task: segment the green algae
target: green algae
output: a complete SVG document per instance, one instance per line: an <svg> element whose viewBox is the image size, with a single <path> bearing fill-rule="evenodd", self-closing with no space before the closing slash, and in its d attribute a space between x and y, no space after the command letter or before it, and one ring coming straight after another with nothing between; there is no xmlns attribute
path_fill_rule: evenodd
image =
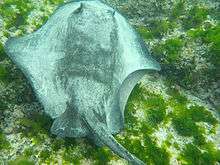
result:
<svg viewBox="0 0 220 165"><path fill-rule="evenodd" d="M33 161L26 157L22 156L19 157L15 159L16 160L10 161L7 163L10 165L34 165L35 163Z"/></svg>
<svg viewBox="0 0 220 165"><path fill-rule="evenodd" d="M185 14L186 2L185 0L180 0L180 1L176 3L172 9L170 16L172 20L173 19L176 20L177 19L181 16Z"/></svg>
<svg viewBox="0 0 220 165"><path fill-rule="evenodd" d="M4 22L4 28L8 30L19 29L20 31L18 35L22 35L26 33L27 33L27 26L34 26L34 30L38 29L39 28L47 21L49 17L52 13L48 8L49 6L54 8L58 5L64 2L62 1L64 0L50 0L41 2L42 4L43 5L39 8L32 0L21 0L23 1L17 0L4 0L4 3L1 4L0 9L0 14L3 18ZM31 13L36 10L40 10L43 14L40 15L36 17L30 18ZM10 36L10 34L8 31L4 31L5 36Z"/></svg>
<svg viewBox="0 0 220 165"><path fill-rule="evenodd" d="M188 111L189 110L184 107L184 108L176 110L175 111L172 115L172 123L174 127L174 128L179 135L185 137L193 137L193 143L197 145L202 145L206 143L206 138L204 137L208 134L205 133L205 129L202 127L197 125L197 124Z"/></svg>
<svg viewBox="0 0 220 165"><path fill-rule="evenodd" d="M23 153L24 157L32 157L30 156L34 155L34 151L33 147L28 147L30 148L26 148Z"/></svg>
<svg viewBox="0 0 220 165"><path fill-rule="evenodd" d="M215 69L216 75L217 73L220 68L220 48L219 50L220 46L220 24L217 25L217 26L210 28L206 31L205 32L203 35L204 37L203 36L203 41L208 44L211 44L211 46L207 55L206 56L211 63L216 67Z"/></svg>
<svg viewBox="0 0 220 165"><path fill-rule="evenodd" d="M65 150L63 154L62 155L62 159L66 161L65 162L73 163L77 165L80 164L80 161L83 157L83 152L84 154L83 150L81 153L80 146L79 147L78 143L76 143L75 139L71 138L66 138L64 139L65 141L63 142L60 141L55 145L59 146L63 146L64 145Z"/></svg>
<svg viewBox="0 0 220 165"><path fill-rule="evenodd" d="M25 117L20 119L19 121L19 125L21 126L18 131L22 133L22 135L26 137L33 138L33 142L35 143L39 143L43 142L44 138L44 136L48 136L49 134L49 130L52 123L51 118L50 118L44 114L41 114L34 112L28 117L30 118Z"/></svg>
<svg viewBox="0 0 220 165"><path fill-rule="evenodd" d="M0 61L3 61L5 59L6 55L6 53L5 53L3 44L0 42Z"/></svg>
<svg viewBox="0 0 220 165"><path fill-rule="evenodd" d="M182 164L193 165L197 164L206 165L214 165L218 162L220 161L220 150L217 150L215 146L212 143L208 143L202 147L201 148L193 144L187 144L183 150L180 157L182 160Z"/></svg>
<svg viewBox="0 0 220 165"><path fill-rule="evenodd" d="M167 92L170 96L170 104L174 105L175 106L176 104L180 104L184 105L188 103L188 100L186 96L183 95L179 92L180 91L174 88L169 88Z"/></svg>
<svg viewBox="0 0 220 165"><path fill-rule="evenodd" d="M51 145L51 149L55 152L59 151L64 145L65 144L65 140L63 139L51 139L53 140Z"/></svg>
<svg viewBox="0 0 220 165"><path fill-rule="evenodd" d="M136 30L140 33L141 37L147 40L156 38L160 38L164 37L167 33L172 32L177 26L176 22L166 19L157 19L155 20L146 21L145 23L145 26L137 26Z"/></svg>
<svg viewBox="0 0 220 165"><path fill-rule="evenodd" d="M164 119L166 115L166 103L160 95L155 94L148 91L142 86L139 84L135 86L135 87L130 96L126 108L125 113L125 117L126 125L125 130L126 136L121 137L120 135L115 138L123 145L132 153L145 162L151 164L169 164L169 160L170 156L168 152L165 147L159 147L156 142L151 136L151 135L158 127ZM135 103L141 106L141 108L145 115L146 116L144 121L138 121L136 116L134 120L135 112L136 112L134 108ZM130 124L131 121L136 123Z"/></svg>
<svg viewBox="0 0 220 165"><path fill-rule="evenodd" d="M204 29L201 27L199 27L195 29L189 29L191 30L187 31L187 35L192 38L195 39L202 37L203 37L204 33Z"/></svg>
<svg viewBox="0 0 220 165"><path fill-rule="evenodd" d="M64 160L67 162L72 163L78 165L80 165L80 161L81 157L74 152L76 151L69 149L67 149L63 155L62 159L63 157L63 161Z"/></svg>
<svg viewBox="0 0 220 165"><path fill-rule="evenodd" d="M175 3L167 19L163 19L172 24L168 32L166 30L160 29L159 32L162 32L162 35L159 34L160 37L164 37L170 31L172 34L173 29L183 27L184 32L181 38L179 37L173 39L171 38L166 41L161 41L153 46L151 50L155 56L161 63L164 69L164 73L170 77L173 81L186 88L191 90L199 88L202 82L205 87L208 88L208 84L210 84L218 79L219 75L218 71L220 67L219 50L220 45L219 44L219 31L217 27L213 28L213 23L205 21L210 20L210 16L214 18L213 14L209 16L211 8L205 5L200 3L194 3L190 9L185 8L189 1L181 0ZM183 59L183 55L182 51L184 47L189 47L188 43L195 42L192 40L184 37L185 33L194 37L199 38L205 38L203 37L213 38L202 42L197 43L202 46L203 43L210 47L208 52L204 54L197 54L197 56L201 56L200 59L205 58L209 62L214 65L214 67L210 66L207 68L205 67L198 70L196 66L198 65L196 61L195 57L190 57L187 65L182 65ZM147 37L146 38L151 41L148 37L149 33L153 35L153 39L158 38L158 34L156 36L148 27L146 34L142 34L143 38ZM160 22L156 27L152 26L152 30L155 30L161 26L162 28L164 24ZM204 31L210 31L205 36ZM217 24L220 21L216 20ZM209 77L205 79L205 77Z"/></svg>
<svg viewBox="0 0 220 165"><path fill-rule="evenodd" d="M147 40L148 39L152 39L153 37L153 35L149 28L148 28L145 26L139 26L136 28L139 33L141 36L143 38Z"/></svg>
<svg viewBox="0 0 220 165"><path fill-rule="evenodd" d="M151 31L152 35L156 38L160 38L164 36L166 34L171 31L176 27L175 22L171 22L168 20L154 20L147 23L150 25L148 25Z"/></svg>
<svg viewBox="0 0 220 165"><path fill-rule="evenodd" d="M187 38L181 37L177 37L175 38L171 38L161 42L153 46L151 50L153 55L159 60L161 64L163 69L161 73L167 76L168 76L170 80L181 86L191 90L195 90L199 88L202 85L207 88L210 83L214 81L215 81L218 76L219 65L218 64L219 53L213 53L214 52L218 52L218 49L214 46L213 47L211 46L210 50L215 50L214 51L210 51L211 53L201 54L203 55L197 54L202 57L193 57L189 59L188 64L186 64L183 60L184 58L188 56L183 53L184 48L188 48L185 50L188 50L189 44L194 41L192 40ZM198 60L197 58L201 59L203 58L207 59L207 64L209 61L214 65L214 69L211 65L210 67L199 68L199 71L197 67ZM200 35L200 31L196 31L196 35ZM191 32L190 33L194 32L194 30L190 30ZM218 45L219 44L214 44L212 45Z"/></svg>
<svg viewBox="0 0 220 165"><path fill-rule="evenodd" d="M146 151L145 149L146 155L149 155L149 160L145 161L150 164L163 165L167 165L171 163L169 163L170 161L170 154L166 149L166 148L162 146L163 147L158 147L155 141L153 141L151 137L147 136L145 136L144 139L145 141L144 142L146 146Z"/></svg>
<svg viewBox="0 0 220 165"><path fill-rule="evenodd" d="M152 127L155 128L165 119L166 115L166 104L164 100L161 96L145 90L144 88L139 85L141 84L137 84L131 94L127 103L125 113L126 113L125 118L126 121L128 122L126 127L129 128L133 129L135 127L135 123L136 123L140 122L136 116L135 117L136 110L133 108L135 103L139 102L139 109L144 109L145 121L148 124Z"/></svg>
<svg viewBox="0 0 220 165"><path fill-rule="evenodd" d="M214 128L219 123L212 113L202 106L196 105L187 106L189 100L176 89L169 89L168 94L170 95L170 99L167 101L163 100L161 96L150 92L145 90L141 85L137 85L131 95L128 102L128 106L126 110L125 117L130 113L134 113L133 107L135 103L131 104L132 100L142 100L140 104L144 104L144 107L158 107L162 110L167 108L167 105L171 106L173 109L170 116L165 117L172 121L174 128L180 136L187 137L193 137L193 144L194 148L191 148L186 145L180 156L180 160L184 165L186 161L189 165L193 159L193 152L200 157L197 159L200 161L194 160L194 164L205 159L203 164L208 163L212 164L218 160L216 155L219 155L219 150L215 149L213 142L207 142L206 138L207 134L205 128L198 125L197 122L205 122L209 124ZM152 139L154 139L152 135L155 130L149 123L145 121L140 123L141 127L133 127L128 130L125 130L127 136L117 138L118 141L127 148L130 152L134 154L143 160L147 163L152 164L169 164L169 159L170 155L167 149L171 146L173 146L179 150L180 150L178 143L171 144L170 141L173 137L170 135L168 136L166 141L164 141L165 146L159 147L157 146L157 142ZM197 148L202 148L206 150L206 153L201 155L198 152ZM207 150L207 146L211 146L211 149ZM154 115L159 114L156 110ZM148 113L148 110L143 112ZM155 154L158 157L154 157ZM144 139L141 138L143 135ZM129 117L126 119L129 120ZM212 152L209 150L213 150ZM192 151L189 150L192 149Z"/></svg>
<svg viewBox="0 0 220 165"><path fill-rule="evenodd" d="M52 153L52 151L48 149L45 149L41 151L39 155L40 160L44 162L50 159L50 157Z"/></svg>
<svg viewBox="0 0 220 165"><path fill-rule="evenodd" d="M155 128L161 123L165 120L166 114L166 110L167 106L162 96L154 94L149 92L148 96L150 97L148 99L147 97L144 103L145 111L144 111L146 118L146 122L151 126Z"/></svg>
<svg viewBox="0 0 220 165"><path fill-rule="evenodd" d="M183 26L185 29L189 29L198 27L202 25L202 23L206 20L209 13L209 9L207 7L198 5L196 5L192 7L189 11L186 18L183 19Z"/></svg>
<svg viewBox="0 0 220 165"><path fill-rule="evenodd" d="M216 149L213 142L207 142L206 136L210 133L215 133L215 129L218 122L216 118L212 115L210 111L201 106L195 105L188 108L183 104L178 104L180 105L176 105L173 114L172 119L172 123L175 129L179 135L189 137L193 137L193 143L191 144L186 144L183 150L180 155L181 160L183 165L184 164L192 164L190 165L199 164L213 164L213 165L218 161L219 161L216 156L217 155L218 155L220 151ZM208 123L213 127L214 131L210 132L207 134L204 127L197 125L197 122L204 122ZM200 148L202 148L203 152L201 152ZM212 150L213 152L209 151ZM206 148L208 147L209 149Z"/></svg>
<svg viewBox="0 0 220 165"><path fill-rule="evenodd" d="M110 160L114 159L118 159L120 158L115 155L114 155L110 149L106 147L99 147L92 145L86 141L85 142L84 144L77 142L76 139L72 138L59 139L51 137L51 141L52 139L51 145L50 145L46 148L42 150L36 150L32 147L25 150L22 155L27 158L29 158L34 155L38 155L39 161L40 163L47 164L54 163L58 160L53 160L55 156L60 155L64 164L68 164L72 163L73 164L80 165L82 160L88 159L92 161L94 165L95 164L98 165L107 164ZM37 145L41 145L39 144L34 144Z"/></svg>
<svg viewBox="0 0 220 165"><path fill-rule="evenodd" d="M215 128L218 123L218 120L214 117L212 113L202 106L196 105L192 105L188 107L187 108L188 99L184 96L180 94L177 90L173 89L169 89L169 91L168 91L171 96L169 100L170 104L171 105L173 109L172 115L172 122L174 127L178 134L182 136L193 136L197 143L201 143L205 141L203 135L205 131L200 127L195 123L201 122L205 122L209 124L214 128Z"/></svg>
<svg viewBox="0 0 220 165"><path fill-rule="evenodd" d="M171 156L168 150L172 146L180 150L181 150L178 143L170 143L170 140L174 137L170 134L164 142L162 146L158 146L158 145L153 135L157 130L159 126L167 120L171 122L175 130L179 136L188 137L193 137L193 145L197 147L201 147L210 143L210 144L215 145L212 143L207 141L206 136L211 133L215 133L215 131L210 132L211 130L215 130L218 123L217 119L213 115L212 113L202 106L196 105L187 106L190 101L183 95L179 91L175 89L170 88L167 92L170 96L168 100L164 100L161 95L150 92L145 88L139 84L134 88L131 94L128 101L125 112L125 118L126 124L131 123L125 127L124 136L116 136L117 140L123 145L132 153L138 157L145 162L151 164L169 164L170 158ZM147 117L147 120L141 121L136 117L136 111L135 107L140 110L141 109ZM207 123L213 128L207 132L206 128L197 124L201 122ZM187 154L181 154L181 161L185 161L187 158ZM167 114L167 110L168 106L172 108L171 114Z"/></svg>
<svg viewBox="0 0 220 165"><path fill-rule="evenodd" d="M182 39L178 38L173 38L166 40L165 43L161 43L161 44L155 46L152 50L153 54L162 62L162 64L172 65L175 64L180 60L181 56L181 52L183 48L184 44L184 41Z"/></svg>
<svg viewBox="0 0 220 165"><path fill-rule="evenodd" d="M83 145L83 146L76 142L75 143L75 139L71 138L68 138L67 141L69 141L67 145L66 140L66 138L65 137L64 151L62 154L62 158L66 163L70 163L77 164L75 165L81 164L81 160L86 159L93 161L93 164L98 165L106 164L111 161L110 160L114 159L118 159L118 157L112 153L112 151L107 147L100 147L94 146L94 144L89 143L91 142L85 141L85 144L87 145Z"/></svg>
<svg viewBox="0 0 220 165"><path fill-rule="evenodd" d="M159 126L157 125L159 124L164 120L166 115L166 111L165 109L155 108L150 108L152 109L148 109L146 113L146 119L147 123L153 127Z"/></svg>
<svg viewBox="0 0 220 165"><path fill-rule="evenodd" d="M9 149L10 148L10 144L7 140L5 136L1 130L0 131L0 151Z"/></svg>
<svg viewBox="0 0 220 165"><path fill-rule="evenodd" d="M170 155L168 151L167 151L165 147L159 147L156 142L155 140L146 133L146 134L143 135L143 139L140 140L137 136L137 134L135 138L135 134L132 134L133 138L125 137L121 139L119 138L117 139L122 145L126 147L129 151L130 152L134 154L139 158L145 162L149 164L153 164L164 165L169 164ZM129 133L129 136L131 136L131 133ZM141 140L142 142L143 140L143 146L142 144Z"/></svg>
<svg viewBox="0 0 220 165"><path fill-rule="evenodd" d="M100 148L96 148L96 151L95 151L91 153L93 155L91 155L92 157L95 161L94 165L98 165L107 164L109 161L110 163L110 161L112 157L112 153L108 148L104 147Z"/></svg>
<svg viewBox="0 0 220 165"><path fill-rule="evenodd" d="M17 27L21 26L22 25L27 24L26 19L27 21L28 16L30 13L30 11L34 9L34 4L29 0L22 0L24 1L16 0L5 0L3 4L0 7L0 16L1 14L4 20L4 24L5 28L9 29L9 28L14 26Z"/></svg>
<svg viewBox="0 0 220 165"><path fill-rule="evenodd" d="M129 100L127 103L125 113L125 121L127 121L126 125L124 126L128 129L133 129L135 127L135 123L138 123L138 119L135 115L136 111L133 107L134 107L134 103L139 100L140 100L140 101L144 99L143 94L140 89L139 84L135 86L130 95ZM132 98L131 102L130 99L130 98Z"/></svg>
<svg viewBox="0 0 220 165"><path fill-rule="evenodd" d="M172 107L173 107L173 111L171 115L169 117L173 124L175 129L178 133L179 135L183 136L194 137L194 145L196 146L200 146L208 144L205 137L206 135L204 128L201 127L196 124L198 122L206 122L210 124L214 127L218 124L218 122L216 118L206 109L202 106L197 105L193 105L189 107L186 106L189 102L187 98L179 93L177 90L171 89L173 90L169 90L170 98L167 103L163 103L159 102L157 106L165 104L163 105L161 109L163 109L164 108L166 104ZM123 139L125 146L127 147L129 143L131 145L129 149L134 153L140 157L143 152L144 152L142 148L143 146L139 148L140 155L138 155L138 149L133 148L134 144L132 146L132 143L129 138L125 139L127 140ZM146 98L150 104L147 105L150 105L155 102L153 101L155 96L152 93L152 98ZM146 160L147 154L148 153L144 153L145 156L142 156L143 160L144 160L149 163L149 159ZM147 140L148 142L153 138L148 136L153 132L149 131L148 132L149 135L147 135L149 139ZM165 142L167 147L173 145L175 144L173 144ZM188 158L186 154L182 156L183 160ZM140 142L136 142L135 146L141 146ZM168 152L165 152L166 157L168 154L169 156ZM165 162L169 162L167 159L166 161L161 164L165 164ZM162 151L166 151L166 147ZM139 97L142 94L138 93ZM176 145L179 150L178 144L176 144ZM156 164L158 164L159 160L158 159ZM149 150L153 153L155 151ZM154 154L158 155L158 152ZM150 149L155 149L154 147ZM140 132L144 132L143 130ZM129 133L130 137L131 133ZM142 90L144 90L143 87ZM145 93L147 92L142 92ZM212 144L214 143L209 143Z"/></svg>
<svg viewBox="0 0 220 165"><path fill-rule="evenodd" d="M6 80L8 76L8 71L5 66L4 66L0 64L0 81L4 81L2 82L6 81Z"/></svg>
<svg viewBox="0 0 220 165"><path fill-rule="evenodd" d="M216 24L218 25L211 26L205 29L200 27L192 30L190 30L187 32L188 36L189 36L194 39L198 39L198 38L202 40L204 42L202 43L211 44L211 48L210 49L212 55L212 53L215 54L219 54L219 49L216 48L219 47L220 41L220 24ZM218 60L215 62L219 62L219 58Z"/></svg>
<svg viewBox="0 0 220 165"><path fill-rule="evenodd" d="M2 100L0 100L0 115L6 108L7 110L7 104Z"/></svg>
<svg viewBox="0 0 220 165"><path fill-rule="evenodd" d="M172 122L174 126L174 128L177 132L179 134L182 136L192 136L195 134L193 133L198 133L198 127L195 123L194 121L189 118L187 118L188 116L189 115L185 114L185 110L184 112L175 113L173 116Z"/></svg>
<svg viewBox="0 0 220 165"><path fill-rule="evenodd" d="M210 26L205 29L201 27L197 28L193 30L189 30L187 33L189 37L195 40L199 40L198 39L203 43L207 45L209 45L209 49L207 51L203 56L203 58L206 58L208 62L209 62L215 67L210 67L207 74L210 80L214 80L215 81L217 80L219 76L220 62L220 48L219 50L220 44L220 24L216 24L218 25Z"/></svg>
<svg viewBox="0 0 220 165"><path fill-rule="evenodd" d="M162 49L164 49L167 54L166 55L168 63L173 63L179 60L181 51L183 47L184 43L183 40L182 40L178 38L173 38L175 39L168 39L163 46Z"/></svg>
<svg viewBox="0 0 220 165"><path fill-rule="evenodd" d="M210 124L215 126L216 124L217 126L218 122L216 118L215 119L211 112L206 109L202 106L195 105L190 107L189 108L189 112L193 120L193 121L198 122L206 122Z"/></svg>

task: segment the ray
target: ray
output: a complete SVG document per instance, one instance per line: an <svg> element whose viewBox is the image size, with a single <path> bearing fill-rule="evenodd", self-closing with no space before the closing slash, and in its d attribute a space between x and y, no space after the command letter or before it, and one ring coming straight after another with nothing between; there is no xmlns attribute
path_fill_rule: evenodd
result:
<svg viewBox="0 0 220 165"><path fill-rule="evenodd" d="M71 1L59 7L44 25L40 29L33 33L20 38L12 38L7 41L5 46L6 52L11 59L25 75L30 83L38 99L44 107L44 111L55 120L54 121L50 131L60 137L86 137L91 139L98 145L107 145L112 151L133 164L144 164L143 162L130 153L114 139L113 135L120 132L123 128L124 124L124 109L129 96L136 83L150 70L160 71L160 66L150 55L143 41L122 15L101 1L92 0L90 1Z"/></svg>

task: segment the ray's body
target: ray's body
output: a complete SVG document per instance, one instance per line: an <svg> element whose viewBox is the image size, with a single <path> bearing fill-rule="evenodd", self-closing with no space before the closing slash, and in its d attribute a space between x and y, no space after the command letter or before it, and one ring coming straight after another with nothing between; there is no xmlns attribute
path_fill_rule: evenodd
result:
<svg viewBox="0 0 220 165"><path fill-rule="evenodd" d="M55 119L51 129L52 133L64 137L85 137L92 138L96 144L109 146L114 152L134 164L144 164L141 161L131 154L123 147L117 143L112 134L118 133L123 127L124 119L124 110L129 94L139 79L149 70L160 70L159 64L151 58L143 42L138 35L122 16L116 11L110 7L99 1L87 1L69 2L59 7L43 27L35 32L24 37L11 39L6 42L6 52L14 62L23 72L31 84L35 92L38 99L42 104L46 113Z"/></svg>

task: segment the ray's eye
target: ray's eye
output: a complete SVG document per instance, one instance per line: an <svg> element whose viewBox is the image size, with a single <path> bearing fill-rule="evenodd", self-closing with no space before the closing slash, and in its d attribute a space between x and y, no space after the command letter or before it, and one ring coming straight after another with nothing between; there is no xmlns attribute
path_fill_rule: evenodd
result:
<svg viewBox="0 0 220 165"><path fill-rule="evenodd" d="M107 13L111 14L113 17L115 14L115 10L108 10Z"/></svg>
<svg viewBox="0 0 220 165"><path fill-rule="evenodd" d="M73 11L74 14L77 14L82 12L83 10L83 3L81 2L78 8Z"/></svg>
<svg viewBox="0 0 220 165"><path fill-rule="evenodd" d="M113 16L115 16L115 9L113 12Z"/></svg>

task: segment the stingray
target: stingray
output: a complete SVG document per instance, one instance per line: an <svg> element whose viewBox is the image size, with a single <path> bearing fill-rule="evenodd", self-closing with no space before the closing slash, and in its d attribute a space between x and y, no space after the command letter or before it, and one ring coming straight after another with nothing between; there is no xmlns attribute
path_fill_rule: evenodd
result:
<svg viewBox="0 0 220 165"><path fill-rule="evenodd" d="M36 96L39 101L43 106L45 111L54 121L51 128L51 133L61 137L73 137L78 138L85 137L93 140L98 146L107 145L112 151L133 164L145 164L133 155L117 142L113 136L121 131L124 125L124 112L127 100L132 90L139 80L150 70L160 71L160 66L150 55L143 41L136 32L121 14L101 1L92 0L90 1L71 1L58 7L54 13L42 27L36 31L23 37L9 39L5 45L6 52L10 58L24 74L31 85Z"/></svg>

